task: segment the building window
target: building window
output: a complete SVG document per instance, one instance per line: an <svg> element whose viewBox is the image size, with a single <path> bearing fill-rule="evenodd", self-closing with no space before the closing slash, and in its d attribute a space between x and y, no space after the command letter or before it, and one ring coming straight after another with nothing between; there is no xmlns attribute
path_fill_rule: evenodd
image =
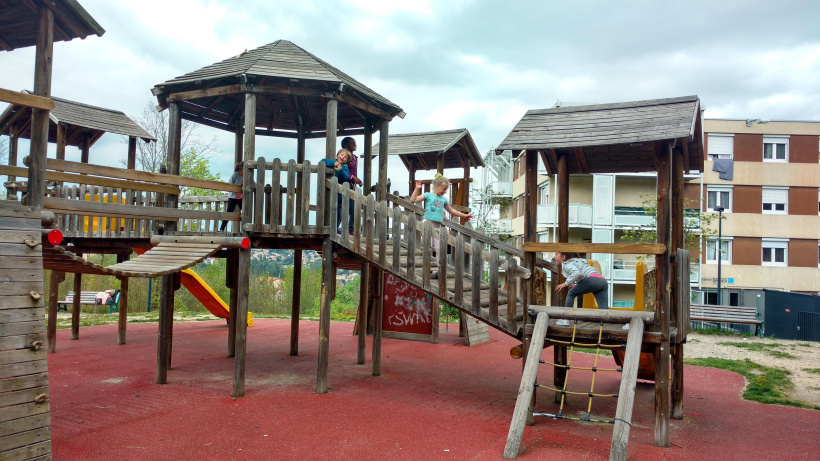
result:
<svg viewBox="0 0 820 461"><path fill-rule="evenodd" d="M762 239L762 265L767 266L787 266L788 243L788 239Z"/></svg>
<svg viewBox="0 0 820 461"><path fill-rule="evenodd" d="M550 183L546 182L539 187L539 200L538 204L541 205L545 205L549 203L549 198L548 200L549 192L549 184Z"/></svg>
<svg viewBox="0 0 820 461"><path fill-rule="evenodd" d="M729 159L733 159L733 146L734 134L725 134L707 133L707 142L708 150L707 154L709 160L713 160L716 158Z"/></svg>
<svg viewBox="0 0 820 461"><path fill-rule="evenodd" d="M731 211L732 205L732 186L719 186L707 185L707 211L712 211L717 207L721 206L724 207L724 212L728 212Z"/></svg>
<svg viewBox="0 0 820 461"><path fill-rule="evenodd" d="M538 242L543 243L547 243L548 241L548 232L541 232L539 233L538 234Z"/></svg>
<svg viewBox="0 0 820 461"><path fill-rule="evenodd" d="M788 156L789 136L764 136L763 141L763 162L788 162Z"/></svg>
<svg viewBox="0 0 820 461"><path fill-rule="evenodd" d="M723 264L731 264L732 239L728 238L723 238L720 242L720 250L718 253L718 239L709 238L706 243L706 264L717 264L718 260L718 254L720 254L721 262Z"/></svg>
<svg viewBox="0 0 820 461"><path fill-rule="evenodd" d="M788 188L778 187L762 187L762 214L788 214Z"/></svg>

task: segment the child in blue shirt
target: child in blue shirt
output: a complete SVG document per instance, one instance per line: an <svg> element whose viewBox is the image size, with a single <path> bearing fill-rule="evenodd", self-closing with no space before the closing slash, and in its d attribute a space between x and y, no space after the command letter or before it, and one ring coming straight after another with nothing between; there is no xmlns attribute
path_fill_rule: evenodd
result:
<svg viewBox="0 0 820 461"><path fill-rule="evenodd" d="M428 192L419 195L422 185L422 181L416 181L416 186L410 197L411 203L418 203L424 201L425 214L422 222L429 221L434 229L438 230L440 235L443 232L442 225L445 210L453 216L468 219L472 219L474 215L460 212L451 207L445 194L448 189L450 184L448 179L440 175L436 175L433 184L433 193ZM433 252L434 256L439 247L439 238L432 237ZM432 278L437 278L437 274Z"/></svg>

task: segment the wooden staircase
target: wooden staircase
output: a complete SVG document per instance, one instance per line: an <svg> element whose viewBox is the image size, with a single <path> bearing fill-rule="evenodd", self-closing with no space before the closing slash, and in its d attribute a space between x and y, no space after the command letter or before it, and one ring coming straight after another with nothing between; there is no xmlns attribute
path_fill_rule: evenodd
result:
<svg viewBox="0 0 820 461"><path fill-rule="evenodd" d="M363 196L359 190L351 191L347 184L339 186L335 177L329 180L331 191L338 190L343 196L341 223L349 222L349 201L354 201L354 231L351 235L332 233L330 238L346 252L381 268L471 316L513 337L522 338L525 321L524 295L532 275L531 271L518 265L516 257L523 258L523 251L505 244L480 232L451 221L443 222L450 232L441 234L428 223L421 222L422 209L395 195L388 195L389 200L376 203L372 195ZM330 205L328 223L336 223L336 209ZM505 288L499 286L499 272L504 272ZM551 263L539 259L540 266L552 270ZM434 256L432 247L434 239L440 240Z"/></svg>

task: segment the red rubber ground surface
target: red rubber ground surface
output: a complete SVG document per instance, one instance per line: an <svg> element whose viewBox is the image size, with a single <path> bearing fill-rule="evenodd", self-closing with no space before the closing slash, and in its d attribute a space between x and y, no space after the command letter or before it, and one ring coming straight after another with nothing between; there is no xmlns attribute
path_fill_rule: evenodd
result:
<svg viewBox="0 0 820 461"><path fill-rule="evenodd" d="M491 343L470 348L463 346L452 325L448 334L442 325L439 345L384 339L381 377L371 377L369 337L367 365L356 365L356 340L351 323L332 323L330 341L329 394L315 395L318 322L301 322L300 356L289 356L289 320L255 319L255 326L248 329L248 353L245 398L232 400L233 359L226 358L227 329L224 320L175 324L173 358L168 385L155 385L157 324L128 324L128 345L116 346L116 325L81 328L79 341L70 341L70 330L58 330L57 353L49 355L53 447L54 459L335 459L500 460L516 398L522 362L508 357L514 340L491 329ZM639 382L628 453L630 459L820 460L820 411L751 403L739 398L744 378L726 371L687 366L685 370L685 419L671 422L671 448L664 449L653 446L653 385ZM613 426L538 418L535 426L525 429L521 459L607 459ZM598 374L595 392L617 392L618 376ZM615 400L595 399L592 415L613 417ZM570 389L587 391L590 379L580 371L571 371ZM586 398L571 397L564 413L576 416L586 409ZM547 392L540 392L538 410L553 413L558 409ZM542 366L540 382L551 383L552 373ZM603 358L600 367L613 365L612 358ZM591 363L590 355L575 363Z"/></svg>

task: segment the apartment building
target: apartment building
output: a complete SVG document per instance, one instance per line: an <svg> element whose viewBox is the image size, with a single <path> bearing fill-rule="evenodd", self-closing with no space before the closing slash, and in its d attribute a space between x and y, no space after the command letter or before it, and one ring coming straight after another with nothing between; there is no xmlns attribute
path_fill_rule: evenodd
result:
<svg viewBox="0 0 820 461"><path fill-rule="evenodd" d="M723 207L722 239L710 238L704 244L702 258L704 262L702 284L705 302L717 303L718 257L721 264L721 300L724 305L753 305L761 288L818 295L820 291L820 161L820 122L747 120L703 119L707 156L703 181L705 190L702 210L712 212L717 207ZM731 169L731 176L712 171L717 163L718 169Z"/></svg>
<svg viewBox="0 0 820 461"><path fill-rule="evenodd" d="M656 225L653 216L647 214L644 202L645 196L653 200L657 190L656 176L652 174L633 173L629 174L599 174L571 175L569 189L569 242L623 243L626 230L639 229L654 229ZM505 151L500 154L489 153L484 159L486 165L484 183L489 184L494 195L503 204L499 213L500 227L507 229L513 244L519 247L523 246L525 177L523 153L514 159L510 151ZM609 283L610 298L614 307L631 307L634 301L637 257L633 255L594 254L589 256L601 264L602 271ZM537 224L539 242L556 242L557 234L556 180L550 177L543 165L539 165ZM700 175L687 175L684 190L688 208L696 208L700 200ZM700 278L700 264L697 260L692 266L691 281L696 288ZM650 270L654 265L654 258L643 260ZM687 225L694 229L698 223L687 219Z"/></svg>

